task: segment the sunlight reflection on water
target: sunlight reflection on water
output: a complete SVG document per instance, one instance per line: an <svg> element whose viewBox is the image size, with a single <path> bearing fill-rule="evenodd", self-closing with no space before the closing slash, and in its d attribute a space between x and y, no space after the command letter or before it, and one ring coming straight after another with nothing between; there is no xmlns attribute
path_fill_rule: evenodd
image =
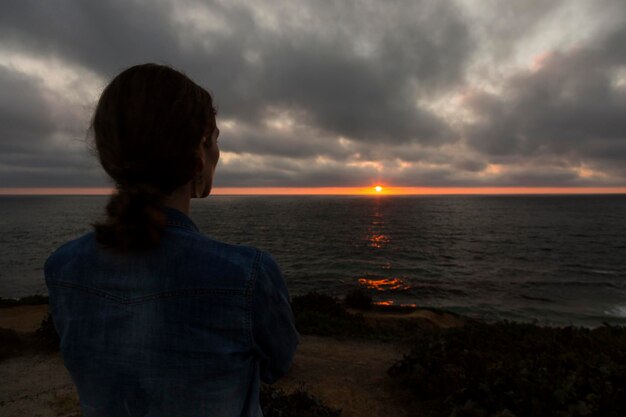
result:
<svg viewBox="0 0 626 417"><path fill-rule="evenodd" d="M407 290L412 287L406 283L399 278L391 278L375 279L359 278L359 284L369 289L374 289L378 291L396 291Z"/></svg>
<svg viewBox="0 0 626 417"><path fill-rule="evenodd" d="M340 297L358 286L370 292L375 302L414 303L482 316L553 320L566 323L600 324L604 321L626 324L626 196L469 196L431 197L216 196L200 201L192 201L191 218L204 233L218 240L258 247L271 253L282 269L291 297L314 290ZM0 297L17 297L46 293L42 270L45 259L60 244L91 229L89 224L103 215L107 199L99 196L9 197L0 198L0 243L4 256L0 261Z"/></svg>

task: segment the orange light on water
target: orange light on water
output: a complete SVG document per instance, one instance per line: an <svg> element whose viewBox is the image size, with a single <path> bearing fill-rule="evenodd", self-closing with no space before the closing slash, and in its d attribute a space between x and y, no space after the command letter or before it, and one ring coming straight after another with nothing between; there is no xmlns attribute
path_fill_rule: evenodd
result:
<svg viewBox="0 0 626 417"><path fill-rule="evenodd" d="M387 235L381 234L373 234L372 236L368 237L369 242L369 246L373 248L382 248L386 246L390 241L389 237Z"/></svg>
<svg viewBox="0 0 626 417"><path fill-rule="evenodd" d="M413 303L401 304L396 304L396 302L392 300L384 300L382 301L376 301L372 302L372 304L385 307L392 306L404 307L415 308L417 307L417 304Z"/></svg>
<svg viewBox="0 0 626 417"><path fill-rule="evenodd" d="M378 291L382 291L405 290L412 288L399 278L395 278L386 278L375 280L365 278L361 278L358 280L359 284L369 289L374 289Z"/></svg>

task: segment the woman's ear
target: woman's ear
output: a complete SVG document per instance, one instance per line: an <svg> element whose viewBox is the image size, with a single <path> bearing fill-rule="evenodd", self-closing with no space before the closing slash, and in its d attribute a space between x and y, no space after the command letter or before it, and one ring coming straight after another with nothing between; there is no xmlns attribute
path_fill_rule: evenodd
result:
<svg viewBox="0 0 626 417"><path fill-rule="evenodd" d="M206 164L206 153L204 147L205 149L206 143L206 138L203 137L202 142L201 140L198 150L199 159L198 157L197 162L196 172L197 174L202 173Z"/></svg>

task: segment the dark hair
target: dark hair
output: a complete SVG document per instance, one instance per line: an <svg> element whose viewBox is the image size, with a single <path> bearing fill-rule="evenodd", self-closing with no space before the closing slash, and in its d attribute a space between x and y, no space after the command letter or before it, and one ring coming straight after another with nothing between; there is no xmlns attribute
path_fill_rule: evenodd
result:
<svg viewBox="0 0 626 417"><path fill-rule="evenodd" d="M157 247L165 224L165 214L162 209L165 198L182 185L190 181L197 172L199 160L198 149L203 135L210 134L216 127L212 96L182 73L167 66L149 63L128 68L115 77L103 91L94 113L90 129L94 136L96 148L100 162L107 174L114 180L116 189L106 207L107 219L103 222L93 224L97 241L107 247L123 251L134 251Z"/></svg>

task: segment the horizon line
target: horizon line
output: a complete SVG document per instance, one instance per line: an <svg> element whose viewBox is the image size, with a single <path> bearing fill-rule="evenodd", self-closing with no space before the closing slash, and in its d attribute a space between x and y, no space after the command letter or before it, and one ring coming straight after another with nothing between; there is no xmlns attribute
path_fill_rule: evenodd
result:
<svg viewBox="0 0 626 417"><path fill-rule="evenodd" d="M554 195L577 194L626 194L626 187L390 187L383 187L379 193L375 191L374 186L366 187L217 187L212 190L211 195L367 195L371 196L378 195L510 195L522 195L539 194ZM114 192L114 187L11 187L0 188L0 195L110 195Z"/></svg>

